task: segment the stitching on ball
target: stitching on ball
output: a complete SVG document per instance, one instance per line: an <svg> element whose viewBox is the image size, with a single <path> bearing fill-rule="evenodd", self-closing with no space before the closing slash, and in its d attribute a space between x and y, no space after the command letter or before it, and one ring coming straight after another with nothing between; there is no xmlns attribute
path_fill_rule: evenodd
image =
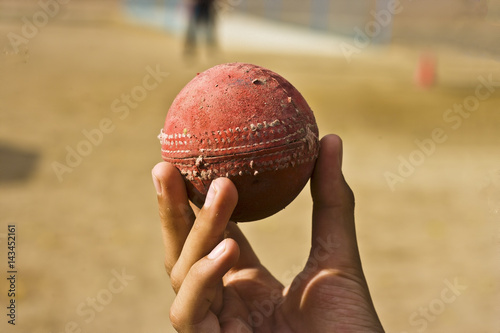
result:
<svg viewBox="0 0 500 333"><path fill-rule="evenodd" d="M248 169L240 170L230 166L231 165L221 166L218 168L212 168L204 170L192 170L192 164L174 163L174 164L179 167L181 172L187 179L191 181L197 178L203 181L206 180L211 180L221 176L229 177L230 176L257 175L261 172L266 171L274 171L286 169L292 166L310 162L316 158L318 154L315 154L309 158L301 159L295 162L291 160L291 156L287 156L281 159L276 160L271 163L267 163L265 167L262 167L258 170ZM233 171L226 171L230 169Z"/></svg>
<svg viewBox="0 0 500 333"><path fill-rule="evenodd" d="M250 129L246 126L242 129L247 132L250 130L255 131L269 128L273 128L282 124L286 130L286 125L285 121L281 121L277 119L269 123L265 121L262 123L250 124ZM189 133L177 133L171 134L165 133L162 128L158 138L162 144L168 140L184 138L192 138L193 135ZM216 136L218 133L219 137L223 131L227 135L232 134L237 131L239 133L243 131L240 127L235 127L220 131L211 131L212 136ZM290 120L293 122L297 121L293 116ZM290 129L293 126L289 125Z"/></svg>
<svg viewBox="0 0 500 333"><path fill-rule="evenodd" d="M298 147L296 147L294 151L299 151L289 155L288 154L289 158L295 158L303 156L302 150L303 151L305 147L303 144L302 146ZM282 155L284 151L278 151L280 152L266 153L268 154L259 155L258 158L263 158L272 156L277 155ZM238 161L253 161L258 157L253 157L237 158ZM174 163L180 166L193 166L196 164L190 162L184 163L176 162ZM266 163L262 163L261 165L271 165L277 161L280 161L278 160L271 160ZM218 163L216 162L215 164L230 163L234 163L234 161L232 162L222 162ZM196 161L200 159L200 157L199 157L191 157ZM203 158L204 162L207 159ZM252 165L256 164L254 162ZM214 164L213 161L211 164Z"/></svg>
<svg viewBox="0 0 500 333"><path fill-rule="evenodd" d="M234 161L216 163L208 162L205 167L200 169L198 163L200 157L196 158L196 162L186 163L171 161L171 163L175 164L186 178L191 181L196 179L205 180L211 180L221 176L234 176L253 175L255 176L264 171L275 171L284 169L293 166L310 162L317 158L319 149L317 149L312 156L304 158L304 149L308 146L308 142L304 142L302 146L296 148L292 153L278 159L255 163L256 157L250 157L238 159L241 163L240 167L236 166ZM283 152L275 152L258 156L258 158L263 158L273 156L278 156L283 154Z"/></svg>
<svg viewBox="0 0 500 333"><path fill-rule="evenodd" d="M267 141L255 142L257 143L221 148L204 148L200 149L200 153L221 152L230 151L250 148L254 148L259 146L286 141L298 134L305 133L309 136L311 132L312 133L309 127L299 129L295 132L280 138L272 139ZM160 135L158 136L162 145L169 146L177 146L188 145L188 140L169 140L172 135L165 134L162 128ZM187 153L191 152L193 150L183 149L174 150L168 149L162 149L162 152L166 154ZM230 140L222 138L221 137L220 141L218 137L213 140L217 143L227 141L229 144ZM239 141L239 137L233 137L234 142ZM193 144L192 140L189 140L189 144ZM251 138L249 133L248 140L252 139ZM258 126L254 125L257 131ZM245 136L242 136L242 139L245 140ZM279 119L275 121L280 122Z"/></svg>

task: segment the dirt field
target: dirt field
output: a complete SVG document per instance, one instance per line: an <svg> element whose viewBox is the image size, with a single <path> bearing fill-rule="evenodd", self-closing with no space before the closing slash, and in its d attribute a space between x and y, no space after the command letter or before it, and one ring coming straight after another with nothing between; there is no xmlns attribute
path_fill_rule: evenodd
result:
<svg viewBox="0 0 500 333"><path fill-rule="evenodd" d="M300 90L315 112L322 135L337 132L344 140L344 171L357 199L357 225L361 254L374 302L387 332L500 333L500 112L500 62L441 46L433 46L438 60L438 84L427 90L414 85L414 73L421 50L397 44L383 50L364 50L349 63L342 57L282 56L228 49L197 61L184 61L180 41L163 32L127 24L112 10L90 20L85 11L66 11L53 20L14 52L4 37L5 50L0 56L0 287L0 332L60 333L65 332L171 332L167 311L174 296L163 268L163 252L155 194L149 170L161 159L157 136L174 95L198 72L222 62L241 61L256 63L282 74ZM286 284L303 266L309 249L311 204L307 188L287 209L268 219L242 226L264 263ZM16 225L16 326L8 325L7 244L8 225ZM21 16L35 13L30 8L4 15L0 21L0 36L21 32ZM143 81L148 76L157 81L154 89L145 90ZM463 106L460 114L447 110Z"/></svg>

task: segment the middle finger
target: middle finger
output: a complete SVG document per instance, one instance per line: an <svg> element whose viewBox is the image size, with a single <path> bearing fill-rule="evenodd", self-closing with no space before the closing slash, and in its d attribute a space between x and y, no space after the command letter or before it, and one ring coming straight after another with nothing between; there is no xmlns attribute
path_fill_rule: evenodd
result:
<svg viewBox="0 0 500 333"><path fill-rule="evenodd" d="M187 238L178 261L173 268L171 275L172 285L176 292L192 266L199 260L208 254L224 237L224 232L238 200L238 196L236 188L232 182L226 178L218 178L212 182L206 201L199 213Z"/></svg>

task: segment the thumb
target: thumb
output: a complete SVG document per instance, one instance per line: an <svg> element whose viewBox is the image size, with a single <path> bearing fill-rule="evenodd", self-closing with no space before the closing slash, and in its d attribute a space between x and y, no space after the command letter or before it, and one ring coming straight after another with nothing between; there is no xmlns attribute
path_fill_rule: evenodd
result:
<svg viewBox="0 0 500 333"><path fill-rule="evenodd" d="M341 170L342 162L342 141L337 135L328 135L321 140L319 156L311 180L311 192L313 200L313 211L312 244L310 256L310 260L315 260L320 268L335 269L355 268L357 270L361 268L355 230L354 217L354 195L345 180Z"/></svg>

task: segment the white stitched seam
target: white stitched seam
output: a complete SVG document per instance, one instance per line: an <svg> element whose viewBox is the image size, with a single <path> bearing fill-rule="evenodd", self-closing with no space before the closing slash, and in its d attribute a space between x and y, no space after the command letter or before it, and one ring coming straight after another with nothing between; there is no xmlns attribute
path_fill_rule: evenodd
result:
<svg viewBox="0 0 500 333"><path fill-rule="evenodd" d="M239 158L235 159L240 162L243 161L250 161L258 159L275 155L280 155L284 153L281 151L251 157ZM265 165L267 164L272 165L279 162L281 160L285 159L290 160L296 156L300 157L304 156L302 152L289 154L281 159L274 161L269 161L264 164ZM183 163L175 162L176 165L183 166L192 166L195 164L191 162ZM210 161L210 164L225 164L232 163L234 162L222 161L218 162ZM296 148L295 150L299 149L304 151L305 145ZM302 158L297 161L307 160ZM315 158L317 154L313 154L315 155L311 158ZM196 159L194 156L192 159ZM263 165L261 162L259 165Z"/></svg>
<svg viewBox="0 0 500 333"><path fill-rule="evenodd" d="M285 141L298 134L305 132L305 128L301 128L295 132L284 137L270 140L263 142L259 142L247 145L236 146L224 148L201 148L200 151L201 153L210 152L220 152L236 150L241 149L253 148L258 146ZM162 149L162 152L169 154L182 153L188 153L192 150L178 150ZM183 141L179 141L180 145L188 145ZM163 144L170 145L177 145L175 144L167 143L163 142Z"/></svg>
<svg viewBox="0 0 500 333"><path fill-rule="evenodd" d="M227 134L229 133L246 131L244 132L261 130L263 128L272 128L281 125L286 129L287 124L283 121L277 119L269 123L265 121L263 123L251 124L250 123L250 127L246 126L241 129L240 127L232 128L224 130L216 130L210 132L214 136L218 134L220 136L223 132ZM180 138L187 138L185 137L191 138L193 134L185 133L181 133L167 134L161 128L161 132L158 137L162 143L166 140L170 140ZM293 116L290 120L293 122L296 122L296 120Z"/></svg>

